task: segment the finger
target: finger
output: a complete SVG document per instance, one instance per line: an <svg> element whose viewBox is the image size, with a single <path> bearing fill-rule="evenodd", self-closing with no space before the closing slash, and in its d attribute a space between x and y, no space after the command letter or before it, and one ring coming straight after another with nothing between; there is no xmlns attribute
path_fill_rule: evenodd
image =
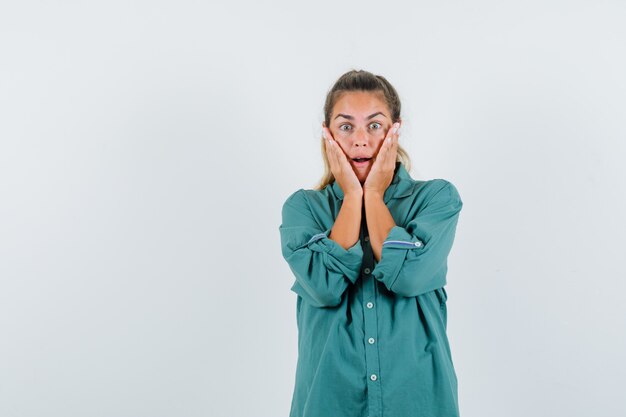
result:
<svg viewBox="0 0 626 417"><path fill-rule="evenodd" d="M395 169L395 148L397 141L397 132L398 124L394 124L388 131L386 137L382 146L379 152L380 160L381 158L380 164L383 169Z"/></svg>
<svg viewBox="0 0 626 417"><path fill-rule="evenodd" d="M385 139L380 151L380 152L384 153L381 155L384 157L384 161L386 161L393 146L394 136L394 129L395 125L388 130L388 131Z"/></svg>
<svg viewBox="0 0 626 417"><path fill-rule="evenodd" d="M325 129L322 129L322 133L327 159L329 163L331 171L334 175L337 170L335 153L333 149L332 141L329 136Z"/></svg>
<svg viewBox="0 0 626 417"><path fill-rule="evenodd" d="M399 136L397 133L394 141L393 142L392 151L394 162L395 163L396 156L399 145Z"/></svg>
<svg viewBox="0 0 626 417"><path fill-rule="evenodd" d="M337 150L338 152L338 145L337 143L332 136L332 133L328 130L326 128L325 132L328 142L332 156L334 162L337 166L339 169L340 161L339 156Z"/></svg>
<svg viewBox="0 0 626 417"><path fill-rule="evenodd" d="M325 152L326 153L326 157L332 171L333 166L332 155L330 147L331 146L328 139L323 139Z"/></svg>
<svg viewBox="0 0 626 417"><path fill-rule="evenodd" d="M382 164L385 159L386 148L387 146L386 141L387 143L387 138L385 138L380 145L376 154L374 158L374 162L372 168L372 170L377 169Z"/></svg>
<svg viewBox="0 0 626 417"><path fill-rule="evenodd" d="M337 151L337 157L338 159L346 168L351 167L348 156L338 142L335 141L334 144Z"/></svg>
<svg viewBox="0 0 626 417"><path fill-rule="evenodd" d="M399 124L398 123L398 128L395 134L395 139L393 145L393 151L394 155L393 160L394 158L394 165L397 151L399 144L400 129L401 125Z"/></svg>
<svg viewBox="0 0 626 417"><path fill-rule="evenodd" d="M397 158L397 149L398 143L396 138L392 143L391 147L388 153L389 168L393 171L395 171L396 162Z"/></svg>
<svg viewBox="0 0 626 417"><path fill-rule="evenodd" d="M332 143L332 139L327 139L326 142L327 153L328 159L330 165L331 171L335 176L338 174L339 166L337 159L336 154L334 147L334 144Z"/></svg>
<svg viewBox="0 0 626 417"><path fill-rule="evenodd" d="M333 163L335 167L333 172L336 176L336 174L341 174L345 173L348 175L355 175L351 164L347 155L343 149L337 141L333 138L332 134L328 128L323 127L323 133L327 138L331 138L328 142L330 150L332 154Z"/></svg>
<svg viewBox="0 0 626 417"><path fill-rule="evenodd" d="M342 173L347 167L344 165L348 163L342 160L342 156L346 159L338 143L332 138L332 135L327 129L326 134L327 138L329 138L328 142L329 148L331 154L330 159L332 160L333 172L334 175L338 175Z"/></svg>
<svg viewBox="0 0 626 417"><path fill-rule="evenodd" d="M342 167L346 169L350 168L351 170L351 166L348 160L348 157L341 146L340 145L336 140L332 139L333 149L334 149L337 160L337 161Z"/></svg>
<svg viewBox="0 0 626 417"><path fill-rule="evenodd" d="M394 123L388 132L387 138L386 140L391 144L394 140L398 138L399 134L399 127L400 127L399 123Z"/></svg>

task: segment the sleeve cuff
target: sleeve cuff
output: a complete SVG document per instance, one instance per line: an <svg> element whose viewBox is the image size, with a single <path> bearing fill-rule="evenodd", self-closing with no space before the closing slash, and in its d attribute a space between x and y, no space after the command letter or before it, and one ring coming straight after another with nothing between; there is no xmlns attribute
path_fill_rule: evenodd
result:
<svg viewBox="0 0 626 417"><path fill-rule="evenodd" d="M312 250L325 253L324 262L327 268L339 273L342 273L348 277L353 284L359 276L362 263L363 253L361 244L359 240L351 247L346 250L337 242L329 238L331 227L325 231L312 236L306 244Z"/></svg>
<svg viewBox="0 0 626 417"><path fill-rule="evenodd" d="M411 234L405 228L398 226L394 226L389 233L382 245L381 257L371 274L378 280L384 283L387 288L392 290L401 268L409 251L423 251L425 247L424 242Z"/></svg>

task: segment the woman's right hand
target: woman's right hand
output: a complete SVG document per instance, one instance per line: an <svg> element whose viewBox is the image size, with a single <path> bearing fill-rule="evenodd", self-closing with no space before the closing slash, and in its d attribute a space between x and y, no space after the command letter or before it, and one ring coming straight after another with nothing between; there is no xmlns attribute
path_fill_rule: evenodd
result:
<svg viewBox="0 0 626 417"><path fill-rule="evenodd" d="M330 168L332 173L345 195L363 195L363 191L362 186L348 159L340 145L335 141L329 129L322 126L322 134L324 138L325 149Z"/></svg>

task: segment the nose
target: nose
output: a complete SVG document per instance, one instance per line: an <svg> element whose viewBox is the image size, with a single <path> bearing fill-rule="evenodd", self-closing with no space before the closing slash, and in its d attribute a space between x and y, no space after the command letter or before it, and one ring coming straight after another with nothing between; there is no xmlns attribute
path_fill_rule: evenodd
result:
<svg viewBox="0 0 626 417"><path fill-rule="evenodd" d="M369 139L367 133L363 127L359 127L361 128L357 128L353 135L353 146L356 147L363 147L368 146Z"/></svg>

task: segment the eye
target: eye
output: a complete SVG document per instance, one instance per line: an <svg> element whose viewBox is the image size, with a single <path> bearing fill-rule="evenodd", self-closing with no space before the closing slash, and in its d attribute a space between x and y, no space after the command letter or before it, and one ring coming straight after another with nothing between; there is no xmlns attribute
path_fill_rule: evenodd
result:
<svg viewBox="0 0 626 417"><path fill-rule="evenodd" d="M344 124L340 126L339 129L340 130L346 131L348 129L343 129L343 127L350 127L350 128L352 127L348 124Z"/></svg>
<svg viewBox="0 0 626 417"><path fill-rule="evenodd" d="M382 126L381 124L377 122L374 122L369 125L371 126L375 125L378 126L374 128L376 129L380 129Z"/></svg>

